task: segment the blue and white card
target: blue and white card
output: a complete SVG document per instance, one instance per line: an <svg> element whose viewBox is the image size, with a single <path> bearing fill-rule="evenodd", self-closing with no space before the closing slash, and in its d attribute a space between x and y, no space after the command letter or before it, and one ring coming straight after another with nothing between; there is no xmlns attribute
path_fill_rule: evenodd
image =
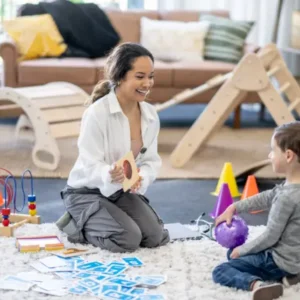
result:
<svg viewBox="0 0 300 300"><path fill-rule="evenodd" d="M129 300L135 300L136 298L136 296L134 295L132 295L120 292L114 291L108 291L103 294L104 297L108 297L112 299Z"/></svg>
<svg viewBox="0 0 300 300"><path fill-rule="evenodd" d="M113 261L105 266L109 267L117 265L119 266L120 265L125 266L126 264L127 263L117 261Z"/></svg>
<svg viewBox="0 0 300 300"><path fill-rule="evenodd" d="M103 284L100 289L100 290L102 294L106 292L107 291L120 291L120 286L115 284Z"/></svg>
<svg viewBox="0 0 300 300"><path fill-rule="evenodd" d="M138 295L142 295L146 293L147 291L147 289L145 288L134 288L128 292L131 294Z"/></svg>
<svg viewBox="0 0 300 300"><path fill-rule="evenodd" d="M124 257L126 258L122 258L125 262L126 263L131 266L134 267L139 267L143 265L143 263L139 258L135 257Z"/></svg>
<svg viewBox="0 0 300 300"><path fill-rule="evenodd" d="M163 295L159 294L145 294L140 296L135 300L164 300L166 299Z"/></svg>
<svg viewBox="0 0 300 300"><path fill-rule="evenodd" d="M69 293L75 294L78 295L82 295L87 293L88 291L88 289L82 286L78 286L80 285L73 287L69 289Z"/></svg>
<svg viewBox="0 0 300 300"><path fill-rule="evenodd" d="M77 283L81 286L83 286L89 289L93 289L98 287L99 286L99 282L97 280L90 278L86 278L81 280Z"/></svg>
<svg viewBox="0 0 300 300"><path fill-rule="evenodd" d="M109 278L109 276L105 275L100 275L98 276L94 279L100 282L102 282Z"/></svg>
<svg viewBox="0 0 300 300"><path fill-rule="evenodd" d="M126 293L131 293L129 292L135 288L129 287L121 286L121 292Z"/></svg>
<svg viewBox="0 0 300 300"><path fill-rule="evenodd" d="M89 278L93 276L94 276L94 274L85 272L81 272L79 273L75 273L73 276L73 278L77 278L82 279Z"/></svg>
<svg viewBox="0 0 300 300"><path fill-rule="evenodd" d="M103 266L103 263L102 263L98 261L93 261L91 262L90 262L82 264L77 265L77 269L82 270L89 270L94 269L98 267Z"/></svg>
<svg viewBox="0 0 300 300"><path fill-rule="evenodd" d="M105 266L98 266L98 267L91 269L90 272L96 273L100 273L100 274L104 273L109 269Z"/></svg>
<svg viewBox="0 0 300 300"><path fill-rule="evenodd" d="M128 280L120 278L111 278L113 279L109 279L108 282L116 284L127 287L133 287L137 285L137 282L135 281Z"/></svg>
<svg viewBox="0 0 300 300"><path fill-rule="evenodd" d="M141 285L147 287L156 287L166 282L166 277L164 276L138 276L133 279L137 281L139 286Z"/></svg>
<svg viewBox="0 0 300 300"><path fill-rule="evenodd" d="M102 273L104 274L113 276L114 275L118 275L124 272L127 268L126 266L120 265L113 265L111 266L106 270Z"/></svg>

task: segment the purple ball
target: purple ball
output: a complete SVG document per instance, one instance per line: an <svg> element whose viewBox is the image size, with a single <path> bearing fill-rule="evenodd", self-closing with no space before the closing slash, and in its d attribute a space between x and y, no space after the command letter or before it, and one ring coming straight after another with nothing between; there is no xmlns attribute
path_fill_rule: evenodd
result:
<svg viewBox="0 0 300 300"><path fill-rule="evenodd" d="M233 216L233 217L232 221L230 225L228 225L224 222L220 223L215 229L215 237L217 242L222 246L226 248L234 248L244 244L248 237L249 230L247 225L245 221L241 218L237 216Z"/></svg>

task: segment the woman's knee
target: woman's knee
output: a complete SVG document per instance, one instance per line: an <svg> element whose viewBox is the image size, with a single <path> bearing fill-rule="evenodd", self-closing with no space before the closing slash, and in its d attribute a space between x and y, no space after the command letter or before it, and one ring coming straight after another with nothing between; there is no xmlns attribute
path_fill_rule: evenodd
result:
<svg viewBox="0 0 300 300"><path fill-rule="evenodd" d="M119 252L123 253L128 252L133 252L139 248L142 238L142 234L138 227L133 227L129 230L125 230L125 229L120 233L110 234L109 236L103 237L98 237L97 242L100 244L96 245L103 249L113 252Z"/></svg>
<svg viewBox="0 0 300 300"><path fill-rule="evenodd" d="M167 244L170 240L169 232L163 228L164 227L160 225L158 226L153 226L152 230L149 230L149 234L147 234L144 236L142 241L141 244L142 247L153 248Z"/></svg>
<svg viewBox="0 0 300 300"><path fill-rule="evenodd" d="M119 240L120 241L116 241L120 247L124 249L126 251L132 252L138 249L142 240L142 234L139 228L137 227L135 227L135 228L128 231L124 231Z"/></svg>

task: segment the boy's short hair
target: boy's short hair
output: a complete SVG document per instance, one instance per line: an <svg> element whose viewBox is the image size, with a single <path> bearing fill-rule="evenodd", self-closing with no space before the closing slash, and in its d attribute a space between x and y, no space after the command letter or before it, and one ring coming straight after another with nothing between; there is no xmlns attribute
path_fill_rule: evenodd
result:
<svg viewBox="0 0 300 300"><path fill-rule="evenodd" d="M274 139L276 140L277 144L282 151L291 150L296 154L298 158L298 162L300 162L300 121L295 121L276 127L274 133Z"/></svg>

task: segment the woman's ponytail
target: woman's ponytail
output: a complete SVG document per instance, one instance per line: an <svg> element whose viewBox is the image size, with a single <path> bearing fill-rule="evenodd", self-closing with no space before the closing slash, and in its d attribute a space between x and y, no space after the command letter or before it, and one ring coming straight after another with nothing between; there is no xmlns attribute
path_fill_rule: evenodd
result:
<svg viewBox="0 0 300 300"><path fill-rule="evenodd" d="M110 92L111 88L112 85L110 80L102 80L104 81L100 81L94 88L90 98L86 103L86 105L89 105L93 103L99 99L106 95Z"/></svg>

